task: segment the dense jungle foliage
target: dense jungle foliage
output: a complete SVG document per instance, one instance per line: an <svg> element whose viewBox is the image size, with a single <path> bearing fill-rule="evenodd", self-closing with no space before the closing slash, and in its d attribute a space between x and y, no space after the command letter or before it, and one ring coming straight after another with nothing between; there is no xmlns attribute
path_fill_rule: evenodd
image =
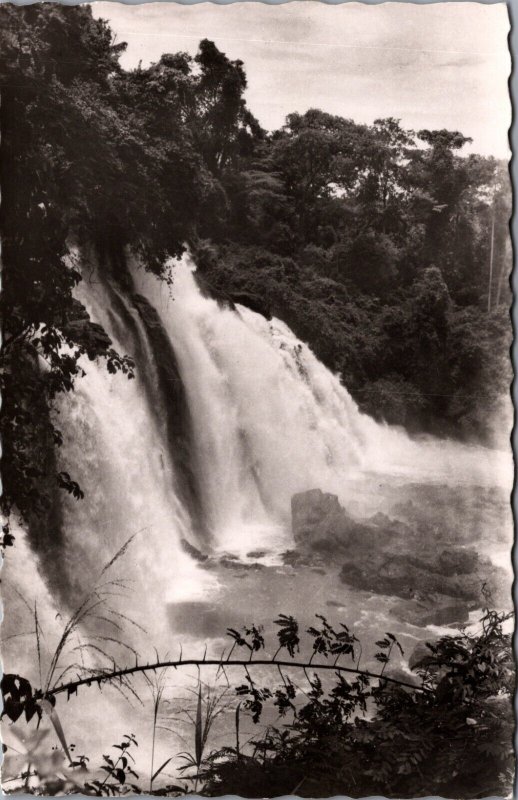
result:
<svg viewBox="0 0 518 800"><path fill-rule="evenodd" d="M280 131L265 132L246 105L244 64L229 60L209 39L201 42L195 58L185 53L166 54L149 67L124 72L118 60L126 45L117 43L107 23L93 18L90 8L39 4L21 7L4 4L0 9L0 37L2 232L4 268L1 431L4 454L4 511L16 506L25 517L48 512L57 485L80 497L81 487L59 467L60 433L48 412L57 393L71 390L81 373L80 357L105 359L108 370L133 375L132 355L115 353L105 332L91 320L72 292L82 276L69 251L71 241L95 248L104 259L118 257L126 247L139 254L147 268L167 277L166 260L181 253L186 242L192 248L208 291L227 302L239 301L285 320L329 368L339 373L362 409L387 422L407 425L410 430L493 442L493 424L510 383L509 344L510 194L507 165L489 157L461 154L467 140L460 132L443 130L407 131L392 117L364 125L314 109L289 115Z"/></svg>

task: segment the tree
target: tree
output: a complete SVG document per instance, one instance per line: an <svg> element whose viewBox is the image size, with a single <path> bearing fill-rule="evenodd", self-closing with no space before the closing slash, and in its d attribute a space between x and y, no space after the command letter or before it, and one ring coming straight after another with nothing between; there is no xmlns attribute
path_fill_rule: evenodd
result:
<svg viewBox="0 0 518 800"><path fill-rule="evenodd" d="M261 128L247 107L243 96L247 83L242 60L231 61L210 41L205 39L200 42L199 51L195 58L200 71L196 81L196 99L193 129L198 147L210 169L218 175L240 155L249 151L255 137L261 136Z"/></svg>
<svg viewBox="0 0 518 800"><path fill-rule="evenodd" d="M49 407L58 393L71 390L82 371L80 359L103 357L111 371L121 370L132 376L132 361L115 353L106 334L90 320L86 311L72 294L82 276L70 259L68 239L74 218L82 212L83 193L80 188L83 175L70 180L74 113L81 114L84 96L78 93L78 81L88 88L95 74L99 92L105 92L110 75L117 71L117 59L122 47L112 45L109 30L104 23L93 20L90 9L32 5L22 9L5 6L0 11L2 21L1 110L2 148L1 159L2 201L0 224L3 244L4 284L0 303L4 325L4 339L0 362L3 403L0 424L3 448L3 510L8 513L14 505L24 517L42 513L52 505L53 486L57 484L79 497L81 491L71 477L60 471L51 453L62 437L50 420ZM97 189L91 180L83 189L92 196ZM69 129L62 120L71 121Z"/></svg>
<svg viewBox="0 0 518 800"><path fill-rule="evenodd" d="M351 191L362 169L362 139L366 134L365 126L360 126L351 121L312 108L303 115L295 113L288 115L285 127L272 139L272 156L276 169L284 180L287 195L292 199L298 219L298 235L302 242L311 241L321 221L319 211L321 201L335 196L339 197Z"/></svg>
<svg viewBox="0 0 518 800"><path fill-rule="evenodd" d="M365 167L360 178L356 195L362 209L362 215L374 229L384 234L390 232L396 234L403 232L403 216L408 194L408 190L406 170L409 150L414 144L413 133L402 128L399 120L392 118L376 119L370 130L370 136L365 156Z"/></svg>

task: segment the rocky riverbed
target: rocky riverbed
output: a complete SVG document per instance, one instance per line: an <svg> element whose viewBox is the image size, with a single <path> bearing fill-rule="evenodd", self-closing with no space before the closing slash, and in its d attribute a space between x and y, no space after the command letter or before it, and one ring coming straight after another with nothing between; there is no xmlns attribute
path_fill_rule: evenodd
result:
<svg viewBox="0 0 518 800"><path fill-rule="evenodd" d="M327 594L325 604L342 606L336 596L336 586L340 585L361 593L363 599L384 596L379 601L395 620L421 628L432 626L459 626L467 622L472 614L486 605L506 608L510 603L509 574L480 551L480 532L475 524L452 524L448 516L451 504L446 487L431 487L422 504L399 502L393 517L379 512L368 518L352 515L340 503L336 495L313 489L294 495L291 504L291 530L293 545L273 555L269 550L251 550L245 559L228 552L204 553L184 541L183 546L204 568L217 574L221 583L229 588L235 578L241 581L248 574L252 595L254 583L265 587L279 575L286 581L299 583L300 575L320 577L319 595ZM484 524L490 525L490 503L487 497L483 508L488 516ZM258 581L252 576L259 572Z"/></svg>
<svg viewBox="0 0 518 800"><path fill-rule="evenodd" d="M464 541L462 535L449 527L432 528L423 521L416 520L413 524L378 513L368 519L356 519L341 506L336 496L314 489L294 496L292 500L292 529L296 548L284 556L289 563L340 564L340 579L347 585L377 594L398 598L402 601L393 606L393 612L402 619L417 625L461 623L468 621L470 612L486 603L505 603L505 594L502 590L507 584L505 572Z"/></svg>

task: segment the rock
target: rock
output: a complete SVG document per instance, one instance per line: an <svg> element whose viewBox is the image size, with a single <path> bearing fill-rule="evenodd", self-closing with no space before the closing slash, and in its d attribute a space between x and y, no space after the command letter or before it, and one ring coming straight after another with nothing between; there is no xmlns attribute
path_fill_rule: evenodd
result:
<svg viewBox="0 0 518 800"><path fill-rule="evenodd" d="M314 489L294 495L291 502L292 522L292 530L296 543L305 545L316 535L320 537L327 534L340 535L346 524L346 515L338 500L338 496L322 492L320 489Z"/></svg>
<svg viewBox="0 0 518 800"><path fill-rule="evenodd" d="M337 496L318 489L312 489L293 496L291 504L293 535L297 550L285 552L283 562L294 567L308 566L320 567L342 561L340 577L343 582L358 589L407 601L396 608L398 617L417 626L461 624L467 621L469 609L483 605L481 587L485 584L497 600L502 572L496 567L481 560L475 550L467 547L451 547L446 536L442 538L434 525L417 522L411 524L392 519L385 514L378 513L365 520L355 519L342 507ZM426 500L431 506L440 499L434 495ZM421 509L411 507L417 514Z"/></svg>
<svg viewBox="0 0 518 800"><path fill-rule="evenodd" d="M388 537L392 540L397 537L403 544L407 545L413 541L413 531L407 523L392 518L381 512L379 512L368 519L369 525L383 529L383 538Z"/></svg>
<svg viewBox="0 0 518 800"><path fill-rule="evenodd" d="M439 555L437 567L439 571L446 576L461 575L473 573L477 569L479 558L478 554L475 550L461 549L443 550Z"/></svg>
<svg viewBox="0 0 518 800"><path fill-rule="evenodd" d="M430 606L429 598L437 595L469 601L480 599L482 580L478 573L457 575L447 575L440 572L437 565L431 565L429 561L405 554L390 555L383 553L375 553L368 559L349 561L343 565L340 576L343 581L355 587L373 592L408 599L424 600Z"/></svg>
<svg viewBox="0 0 518 800"><path fill-rule="evenodd" d="M165 421L169 450L176 468L175 472L180 494L190 512L195 528L203 533L207 534L204 518L201 487L199 483L192 446L193 434L191 413L175 350L162 324L159 314L146 298L139 294L135 293L129 298L145 330L152 352L161 402L156 403L156 390L152 369L142 377L152 402L152 407L159 416L161 424ZM135 325L130 313L125 321L131 331ZM126 269L127 280L131 282L131 276Z"/></svg>
<svg viewBox="0 0 518 800"><path fill-rule="evenodd" d="M297 550L287 550L281 554L283 564L293 567L301 567L312 566L315 562L315 558L308 554Z"/></svg>
<svg viewBox="0 0 518 800"><path fill-rule="evenodd" d="M263 558L267 555L267 551L265 550L256 550L248 552L247 555L248 558Z"/></svg>
<svg viewBox="0 0 518 800"><path fill-rule="evenodd" d="M207 561L209 557L208 555L203 553L189 542L186 539L182 538L180 542L182 549L187 553L195 560L202 563Z"/></svg>
<svg viewBox="0 0 518 800"><path fill-rule="evenodd" d="M440 626L450 625L454 623L459 624L468 622L469 618L469 613L466 605L444 605L431 610L420 618L419 623L419 627L425 627L429 625Z"/></svg>
<svg viewBox="0 0 518 800"><path fill-rule="evenodd" d="M244 563L234 558L222 558L217 562L219 566L223 567L227 569L232 569L242 571L257 571L264 570L265 566L258 562L254 562L250 564Z"/></svg>
<svg viewBox="0 0 518 800"><path fill-rule="evenodd" d="M236 304L244 306L270 320L273 316L271 307L266 301L264 297L250 291L242 290L223 289L209 282L199 268L196 274L196 281L202 293L216 300L219 304L232 310L236 310Z"/></svg>
<svg viewBox="0 0 518 800"><path fill-rule="evenodd" d="M430 597L428 600L424 599L400 600L391 608L391 614L399 620L419 627L421 618L430 612Z"/></svg>
<svg viewBox="0 0 518 800"><path fill-rule="evenodd" d="M101 325L91 321L88 313L79 301L75 299L72 302L72 308L69 314L68 319L61 329L64 335L68 338L72 339L75 343L84 347L88 357L93 359L104 352L113 345L111 340L104 330Z"/></svg>
<svg viewBox="0 0 518 800"><path fill-rule="evenodd" d="M400 620L421 628L430 625L442 626L455 624L459 625L468 621L469 617L469 607L465 604L451 602L451 598L437 595L431 595L426 602L420 600L402 601L393 606L391 610L392 614Z"/></svg>
<svg viewBox="0 0 518 800"><path fill-rule="evenodd" d="M378 527L360 522L351 517L340 504L337 496L318 489L312 489L293 496L291 501L292 521L292 531L297 546L306 549L313 549L323 553L329 552L335 558L337 549L347 549L351 544L364 550L379 545L380 531Z"/></svg>

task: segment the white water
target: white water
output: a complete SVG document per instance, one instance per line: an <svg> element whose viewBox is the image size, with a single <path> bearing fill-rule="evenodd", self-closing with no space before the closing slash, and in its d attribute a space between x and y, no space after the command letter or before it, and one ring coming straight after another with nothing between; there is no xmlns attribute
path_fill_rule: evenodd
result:
<svg viewBox="0 0 518 800"><path fill-rule="evenodd" d="M198 470L202 478L206 514L218 545L242 553L253 548L274 542L289 520L291 495L315 487L337 494L344 504L367 514L380 510L375 499L375 483L380 476L419 481L478 484L491 483L506 478L509 466L507 454L430 439L412 440L403 430L383 425L360 413L357 406L337 376L332 375L280 320L269 320L241 306L234 312L201 294L194 279L194 265L187 256L173 267L173 289L142 270L132 270L138 288L156 307L177 353L194 421Z"/></svg>
<svg viewBox="0 0 518 800"><path fill-rule="evenodd" d="M404 431L383 425L360 413L349 393L280 320L267 320L245 308L225 309L199 292L188 256L173 266L172 288L133 264L135 287L156 308L177 356L192 418L194 466L201 492L204 516L214 550L245 554L256 549L272 550L271 563L277 563L279 552L291 546L290 501L293 493L316 487L337 494L346 507L365 517L385 508L386 496L381 486L427 483L473 487L497 485L509 490L512 476L510 454L430 439L412 440ZM174 460L166 439L153 352L130 298L114 286L99 279L95 265L85 273L77 294L93 318L107 330L117 351L136 355L136 380L109 374L104 365L84 360L85 377L78 380L75 392L62 398L57 424L64 434L60 468L69 471L86 493L83 502L67 498L63 504L66 543L57 556L61 571L74 586L66 609L53 595L58 587L46 588L45 577L21 532L3 580L8 619L2 637L27 629L30 638L19 637L3 643L6 665L38 683L30 611L37 599L40 619L55 647L61 623L97 581L104 566L130 536L136 535L119 568L132 582L127 598L113 598L113 605L144 627L145 632L126 625L123 638L151 657L153 645L159 642L161 653L178 651L168 607L172 603L202 600L217 604L222 588L216 575L203 569L181 549L181 538L202 547L206 545L180 498ZM127 707L121 705L103 734L109 738L134 728ZM95 742L100 708L81 697L76 702ZM137 334L129 331L117 309L117 302L132 316ZM146 372L156 386L156 396L145 387ZM17 604L15 587L22 592L29 605ZM129 655L114 648L114 655L124 664ZM90 653L87 664L107 663ZM85 637L93 631L86 624Z"/></svg>
<svg viewBox="0 0 518 800"><path fill-rule="evenodd" d="M132 270L136 288L156 308L177 356L192 418L194 467L201 490L204 516L214 550L229 550L243 557L252 550L267 549L275 555L292 544L290 529L290 499L295 492L317 487L337 494L344 505L365 517L385 508L382 484L433 482L450 484L511 486L512 472L509 454L430 439L413 440L402 430L383 425L360 413L349 393L280 320L268 320L242 306L233 311L202 295L194 279L194 265L187 256L172 265L172 288L134 264ZM160 395L146 392L143 377L146 371L156 383L154 358L140 320L129 298L111 283L100 280L95 263L85 273L77 294L94 320L102 324L119 352L136 355L136 379L128 380L121 374L109 375L104 365L84 360L85 376L77 381L75 392L62 397L57 423L64 435L60 467L70 472L86 493L84 502L66 498L63 507L66 545L58 554L60 570L73 585L71 605L96 583L103 567L130 536L137 535L124 558L124 569L140 599L131 615L147 629L151 642L170 636L167 603L218 598L218 580L192 560L180 546L181 538L205 547L177 491L178 479L161 420ZM137 333L131 333L120 314L121 306L132 317Z"/></svg>

